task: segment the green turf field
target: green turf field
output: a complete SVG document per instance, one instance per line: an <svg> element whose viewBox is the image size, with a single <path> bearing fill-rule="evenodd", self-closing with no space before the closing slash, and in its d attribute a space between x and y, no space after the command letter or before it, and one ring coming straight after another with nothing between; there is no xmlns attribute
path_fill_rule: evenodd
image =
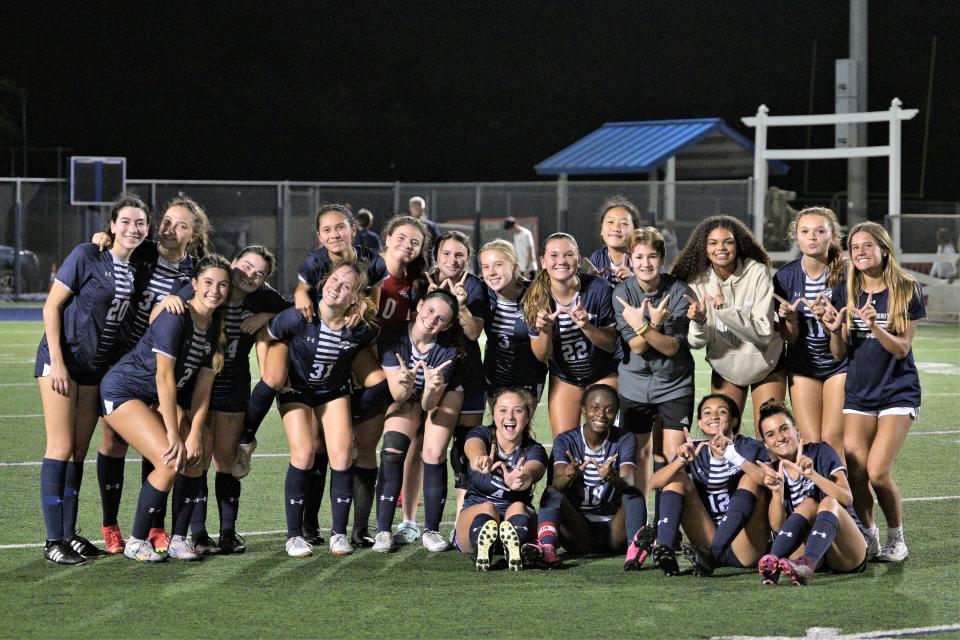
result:
<svg viewBox="0 0 960 640"><path fill-rule="evenodd" d="M287 464L278 414L272 414L261 431L258 455L245 482L238 530L247 535L248 553L187 564L172 561L149 567L115 556L72 568L56 567L42 559L43 524L39 506L38 474L43 450L43 429L37 385L31 378L41 323L0 323L0 428L5 436L0 454L0 637L152 637L175 634L185 637L441 637L698 638L724 635L805 636L809 627L837 627L848 633L960 624L960 546L954 537L960 524L960 327L922 326L914 343L924 394L921 419L914 427L894 470L905 499L905 530L911 556L902 566L871 564L863 575L818 575L810 587L762 588L755 572L720 570L713 578L664 577L658 569L624 574L620 557L575 560L565 570L475 573L469 559L457 553L429 554L418 544L385 557L365 550L344 558L333 558L322 549L310 560L290 560L284 551L283 479ZM99 539L100 505L93 464L87 464L80 500L79 525L90 539ZM121 526L128 534L140 475L139 462L128 463ZM539 438L548 439L550 431L543 406L536 420ZM698 362L697 392L708 390L708 367ZM209 530L218 529L212 485ZM453 519L451 495L444 533ZM89 459L95 459L96 435Z"/></svg>

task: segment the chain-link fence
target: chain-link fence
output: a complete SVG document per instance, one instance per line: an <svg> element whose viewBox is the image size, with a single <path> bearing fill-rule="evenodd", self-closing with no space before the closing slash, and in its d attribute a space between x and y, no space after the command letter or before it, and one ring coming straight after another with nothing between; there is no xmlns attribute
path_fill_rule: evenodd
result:
<svg viewBox="0 0 960 640"><path fill-rule="evenodd" d="M374 229L379 231L390 217L407 210L410 197L426 198L428 215L442 226L455 225L473 235L475 220L480 216L480 243L504 236L503 217L514 216L532 231L538 243L557 230L566 230L579 240L581 253L587 255L600 246L598 213L601 203L610 196L621 195L633 201L644 214L644 224L671 225L682 248L691 230L706 216L724 212L752 225L751 180L678 182L598 181L474 183L340 183L129 180L127 186L149 202L155 213L173 196L188 195L204 205L214 227L214 248L229 257L246 244L261 243L278 255L278 270L272 281L282 290L290 292L296 283L296 271L306 253L316 245L314 218L320 202L348 203L354 212L363 207L374 212ZM0 179L0 294L45 292L55 267L73 247L107 225L106 208L70 207L66 181L54 179ZM947 226L955 241L960 234L960 217L945 213L941 216L903 216L903 241L907 252L934 253L936 229ZM22 248L18 258L14 257L16 245Z"/></svg>

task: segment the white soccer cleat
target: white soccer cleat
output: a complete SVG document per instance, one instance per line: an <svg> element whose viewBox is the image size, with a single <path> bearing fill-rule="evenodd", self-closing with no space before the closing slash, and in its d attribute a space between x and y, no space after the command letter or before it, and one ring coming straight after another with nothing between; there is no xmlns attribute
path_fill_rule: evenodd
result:
<svg viewBox="0 0 960 640"><path fill-rule="evenodd" d="M330 553L335 556L345 556L353 553L354 549L350 543L349 537L345 534L339 533L333 533L330 538L329 545Z"/></svg>
<svg viewBox="0 0 960 640"><path fill-rule="evenodd" d="M442 552L447 551L451 548L449 544L439 532L430 530L425 530L422 535L422 544L429 552Z"/></svg>
<svg viewBox="0 0 960 640"><path fill-rule="evenodd" d="M374 543L371 550L378 553L387 553L393 550L394 546L393 537L389 531L379 531L374 538Z"/></svg>
<svg viewBox="0 0 960 640"><path fill-rule="evenodd" d="M296 558L306 558L312 556L313 552L312 547L302 536L297 536L287 539L285 546L288 556Z"/></svg>
<svg viewBox="0 0 960 640"><path fill-rule="evenodd" d="M879 562L902 562L908 558L908 550L906 545L902 538L900 539L889 540L881 547L879 552L876 556L875 560Z"/></svg>

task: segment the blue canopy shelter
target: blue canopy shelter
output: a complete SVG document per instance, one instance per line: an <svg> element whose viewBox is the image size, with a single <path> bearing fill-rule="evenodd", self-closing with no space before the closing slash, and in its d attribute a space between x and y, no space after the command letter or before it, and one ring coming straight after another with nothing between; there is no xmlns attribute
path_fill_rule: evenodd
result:
<svg viewBox="0 0 960 640"><path fill-rule="evenodd" d="M664 218L675 219L674 182L679 179L726 179L747 177L753 174L754 151L752 142L734 130L719 118L617 122L608 123L536 165L538 175L557 175L560 195L559 213L562 220L566 216L566 182L569 175L609 175L646 174L655 182L658 178L658 169L664 169ZM788 172L789 166L779 161L769 161L768 171L779 176ZM651 204L656 204L656 191L651 189Z"/></svg>

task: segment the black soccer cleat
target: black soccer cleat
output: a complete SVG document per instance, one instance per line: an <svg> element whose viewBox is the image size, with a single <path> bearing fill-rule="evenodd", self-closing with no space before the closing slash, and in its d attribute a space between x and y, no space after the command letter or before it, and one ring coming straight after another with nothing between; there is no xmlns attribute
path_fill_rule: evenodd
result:
<svg viewBox="0 0 960 640"><path fill-rule="evenodd" d="M369 548L373 546L375 541L373 537L370 536L368 529L365 528L361 529L353 529L351 533L351 542L352 546L360 548Z"/></svg>
<svg viewBox="0 0 960 640"><path fill-rule="evenodd" d="M207 532L204 532L196 536L191 536L195 551L201 556L221 554L221 549L218 544L214 542Z"/></svg>
<svg viewBox="0 0 960 640"><path fill-rule="evenodd" d="M219 549L221 554L225 555L238 554L244 553L246 549L245 540L235 532L222 532L218 544Z"/></svg>
<svg viewBox="0 0 960 640"><path fill-rule="evenodd" d="M698 577L704 577L712 575L714 571L718 566L710 551L695 545L684 543L682 546L683 553L689 559L693 566L693 574Z"/></svg>
<svg viewBox="0 0 960 640"><path fill-rule="evenodd" d="M93 545L89 540L80 535L79 528L68 542L71 549L80 555L85 559L97 559L105 556L106 552Z"/></svg>
<svg viewBox="0 0 960 640"><path fill-rule="evenodd" d="M657 543L653 545L652 556L656 565L660 567L666 576L677 576L680 572L675 552L671 547Z"/></svg>
<svg viewBox="0 0 960 640"><path fill-rule="evenodd" d="M311 545L321 545L325 543L324 536L319 528L315 529L305 527L302 529L304 541Z"/></svg>
<svg viewBox="0 0 960 640"><path fill-rule="evenodd" d="M43 554L45 559L56 564L68 566L81 564L85 562L85 558L72 548L68 541L58 540L47 540L44 546Z"/></svg>

